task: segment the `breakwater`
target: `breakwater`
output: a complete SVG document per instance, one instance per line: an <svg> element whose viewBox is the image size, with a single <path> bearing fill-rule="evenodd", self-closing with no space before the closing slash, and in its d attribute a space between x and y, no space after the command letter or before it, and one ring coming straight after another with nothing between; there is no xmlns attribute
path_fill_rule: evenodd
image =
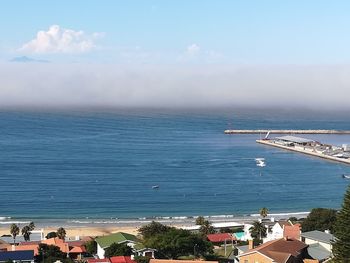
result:
<svg viewBox="0 0 350 263"><path fill-rule="evenodd" d="M265 133L276 134L327 134L348 135L350 134L350 130L323 130L325 129L319 130L309 130L311 129L305 130L290 130L292 129L286 130L283 129L273 130L260 129L256 130L233 130L229 129L224 131L225 134L261 134Z"/></svg>
<svg viewBox="0 0 350 263"><path fill-rule="evenodd" d="M269 140L256 140L257 143L263 144L275 147L297 152L301 153L318 157L329 160L347 164L350 164L350 159L348 159L332 156L317 152L306 148L305 149L297 148L293 146L287 146L278 144L273 141Z"/></svg>

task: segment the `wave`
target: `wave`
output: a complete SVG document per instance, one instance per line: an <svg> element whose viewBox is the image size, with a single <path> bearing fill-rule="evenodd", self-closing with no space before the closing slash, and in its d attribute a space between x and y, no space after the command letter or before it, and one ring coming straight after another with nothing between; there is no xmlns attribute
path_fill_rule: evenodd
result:
<svg viewBox="0 0 350 263"><path fill-rule="evenodd" d="M8 220L12 218L10 217L4 216L0 216L0 221L3 220Z"/></svg>
<svg viewBox="0 0 350 263"><path fill-rule="evenodd" d="M13 224L28 224L32 221L0 221L1 226L2 225L5 225L10 224L8 225Z"/></svg>

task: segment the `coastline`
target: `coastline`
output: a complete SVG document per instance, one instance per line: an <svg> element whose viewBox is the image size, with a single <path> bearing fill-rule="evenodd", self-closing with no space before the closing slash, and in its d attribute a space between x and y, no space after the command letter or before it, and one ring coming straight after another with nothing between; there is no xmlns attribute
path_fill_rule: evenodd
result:
<svg viewBox="0 0 350 263"><path fill-rule="evenodd" d="M13 223L17 224L20 228L26 225L32 220L36 226L35 230L43 229L45 235L50 232L54 232L60 227L64 227L67 233L67 238L74 239L78 236L92 236L92 237L105 235L116 232L124 232L137 235L139 228L154 221L170 226L181 228L194 225L196 217L195 216L189 217L182 216L178 217L160 217L150 218L128 219L91 219L87 218L83 219L32 219L4 217L0 217L0 236L10 234L10 225ZM260 218L260 214L252 214L248 215L225 215L203 216L213 223L229 222L250 223ZM267 218L274 218L275 220L284 219L294 216L298 218L302 218L307 216L309 212L286 212L284 213L270 213Z"/></svg>

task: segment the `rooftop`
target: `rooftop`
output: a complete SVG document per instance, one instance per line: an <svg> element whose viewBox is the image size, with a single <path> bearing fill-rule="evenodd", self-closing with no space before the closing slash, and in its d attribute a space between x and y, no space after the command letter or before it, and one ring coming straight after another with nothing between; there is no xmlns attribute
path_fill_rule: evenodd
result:
<svg viewBox="0 0 350 263"><path fill-rule="evenodd" d="M328 233L316 230L315 230L313 231L312 231L301 233L301 236L305 238L311 239L317 241L325 243L330 244L334 237L333 235Z"/></svg>
<svg viewBox="0 0 350 263"><path fill-rule="evenodd" d="M0 261L14 260L18 261L23 260L33 260L34 256L34 251L32 250L26 250L24 251L12 251L0 252Z"/></svg>
<svg viewBox="0 0 350 263"><path fill-rule="evenodd" d="M300 137L292 136L288 135L286 136L276 137L277 140L281 140L286 141L297 143L310 143L315 141L310 139Z"/></svg>
<svg viewBox="0 0 350 263"><path fill-rule="evenodd" d="M276 240L270 241L259 246L253 249L249 250L245 253L241 255L240 256L240 257L254 253L258 252L272 259L277 263L281 262L286 262L291 256L295 257L298 256L301 251L302 250L309 246L299 240L293 239L288 239L282 238Z"/></svg>
<svg viewBox="0 0 350 263"><path fill-rule="evenodd" d="M134 235L122 232L117 232L119 233L114 233L109 235L96 238L96 242L103 248L109 247L111 244L116 243L121 243L129 241L134 242L138 242L138 240L136 236Z"/></svg>
<svg viewBox="0 0 350 263"><path fill-rule="evenodd" d="M225 242L225 240L229 242L231 241L229 240L236 240L236 238L235 237L228 233L219 233L215 234L209 234L207 235L207 239L211 242L217 243L221 242Z"/></svg>

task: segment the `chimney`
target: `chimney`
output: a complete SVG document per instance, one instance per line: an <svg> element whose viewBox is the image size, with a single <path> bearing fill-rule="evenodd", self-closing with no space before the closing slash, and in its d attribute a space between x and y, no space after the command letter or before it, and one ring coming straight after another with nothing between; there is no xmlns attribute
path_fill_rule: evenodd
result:
<svg viewBox="0 0 350 263"><path fill-rule="evenodd" d="M249 249L253 249L254 248L254 244L252 239L249 239L248 242L248 247Z"/></svg>
<svg viewBox="0 0 350 263"><path fill-rule="evenodd" d="M12 251L16 251L16 249L15 245L11 245L11 249Z"/></svg>

